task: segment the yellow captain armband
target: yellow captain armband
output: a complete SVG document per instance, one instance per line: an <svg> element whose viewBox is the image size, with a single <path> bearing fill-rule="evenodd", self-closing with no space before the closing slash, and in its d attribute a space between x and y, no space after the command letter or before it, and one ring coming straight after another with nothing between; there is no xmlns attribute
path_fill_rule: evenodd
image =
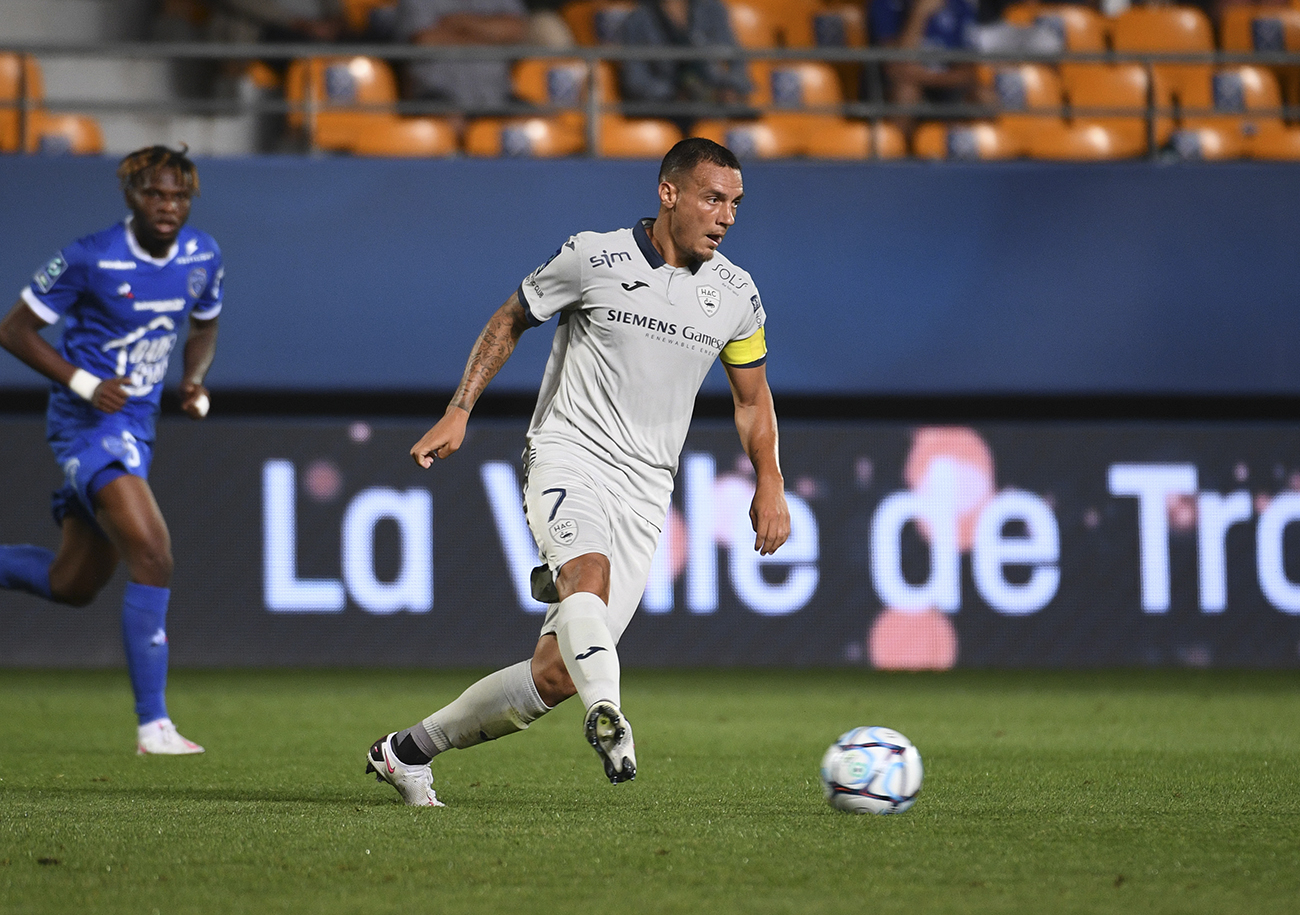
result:
<svg viewBox="0 0 1300 915"><path fill-rule="evenodd" d="M745 339L730 341L721 352L721 360L726 364L738 367L745 367L761 363L767 354L764 328L760 327L755 333Z"/></svg>

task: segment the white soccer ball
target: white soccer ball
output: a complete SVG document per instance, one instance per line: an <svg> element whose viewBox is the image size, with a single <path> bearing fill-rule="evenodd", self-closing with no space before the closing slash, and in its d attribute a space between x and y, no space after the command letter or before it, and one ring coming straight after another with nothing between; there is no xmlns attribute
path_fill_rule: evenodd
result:
<svg viewBox="0 0 1300 915"><path fill-rule="evenodd" d="M842 735L824 754L820 772L826 798L830 805L844 812L886 814L905 812L914 804L922 785L923 767L919 751L906 737L896 731L882 727L858 727Z"/></svg>

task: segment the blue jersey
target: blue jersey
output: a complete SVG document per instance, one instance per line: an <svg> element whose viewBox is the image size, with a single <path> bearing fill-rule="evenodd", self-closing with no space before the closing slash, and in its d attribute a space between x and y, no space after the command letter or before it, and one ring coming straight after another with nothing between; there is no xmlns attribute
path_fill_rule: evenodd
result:
<svg viewBox="0 0 1300 915"><path fill-rule="evenodd" d="M975 0L950 0L927 19L923 34L922 47L958 50L969 46L971 30L977 19L977 5ZM905 28L911 8L909 0L868 0L869 33L873 43L883 44L899 37Z"/></svg>
<svg viewBox="0 0 1300 915"><path fill-rule="evenodd" d="M142 441L153 441L163 382L181 325L191 316L203 320L215 318L221 310L223 269L220 250L209 234L184 226L172 247L162 259L153 257L141 247L130 230L131 217L124 222L71 243L37 273L21 297L38 316L51 325L63 317L65 324L59 351L68 362L99 377L129 377L125 391L131 396L117 417L121 427ZM63 385L54 384L47 414L51 438L98 423L105 415Z"/></svg>

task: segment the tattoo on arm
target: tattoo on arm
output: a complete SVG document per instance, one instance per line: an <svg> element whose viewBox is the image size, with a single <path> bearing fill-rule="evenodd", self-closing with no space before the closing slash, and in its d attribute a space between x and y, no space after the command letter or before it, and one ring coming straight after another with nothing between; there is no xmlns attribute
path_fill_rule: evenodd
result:
<svg viewBox="0 0 1300 915"><path fill-rule="evenodd" d="M471 352L460 384L451 402L451 406L470 411L485 388L510 357L521 335L528 325L523 309L513 297L493 315L479 336Z"/></svg>

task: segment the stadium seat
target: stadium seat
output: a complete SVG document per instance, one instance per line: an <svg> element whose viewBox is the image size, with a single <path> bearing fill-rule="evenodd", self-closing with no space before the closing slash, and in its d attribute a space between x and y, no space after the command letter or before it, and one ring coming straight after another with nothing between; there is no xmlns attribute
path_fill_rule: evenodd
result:
<svg viewBox="0 0 1300 915"><path fill-rule="evenodd" d="M772 48L778 46L777 35L777 25L767 11L762 7L746 0L723 0L728 10L732 31L739 45L746 48Z"/></svg>
<svg viewBox="0 0 1300 915"><path fill-rule="evenodd" d="M1094 161L1129 158L1140 155L1146 148L1145 138L1135 137L1131 130L1123 130L1104 123L1070 123L1054 121L1046 124L1031 137L1027 151L1031 158L1043 160Z"/></svg>
<svg viewBox="0 0 1300 915"><path fill-rule="evenodd" d="M429 155L446 155L442 140L452 128L444 118L401 118L392 110L398 98L396 79L391 68L385 61L363 56L298 60L290 64L286 76L286 98L291 106L287 119L288 126L307 132L309 144L321 150L356 152L361 145L372 155L420 155L412 149L427 148ZM429 122L425 127L400 122L408 122ZM371 139L361 139L372 133L376 135Z"/></svg>
<svg viewBox="0 0 1300 915"><path fill-rule="evenodd" d="M813 17L813 42L818 48L833 48L862 47L867 45L864 5L860 3L832 3L818 10ZM835 63L835 68L840 77L846 99L857 97L861 80L861 66L853 63Z"/></svg>
<svg viewBox="0 0 1300 915"><path fill-rule="evenodd" d="M548 132L553 138L541 143L535 142L537 127L532 127L508 143L506 128L538 119L486 119L476 122L475 149L499 148L510 155L568 155L586 150L587 99L590 76L587 63L580 59L533 59L517 62L512 71L513 88L518 97L535 105L563 109L543 116L555 122L556 131ZM680 130L669 122L655 119L627 118L610 112L600 116L597 148L600 155L615 157L661 157L681 136ZM596 73L598 102L603 108L617 100L617 87L612 63L599 62ZM570 149L559 137L577 137L582 143L577 149ZM498 130L498 141L484 141L485 131ZM518 148L527 139L526 148Z"/></svg>
<svg viewBox="0 0 1300 915"><path fill-rule="evenodd" d="M1036 156L1035 149L1044 149L1052 159L1058 157L1057 150L1110 151L1121 157L1140 155L1148 150L1147 102L1150 83L1146 69L1141 64L1082 64L1063 69L1062 82L1071 112L1071 123L1054 126L1044 132L1052 135L1045 140L1046 146L1030 144L1029 153ZM1157 143L1165 142L1173 129L1173 122L1167 117L1157 117L1156 122ZM1103 131L1085 131L1081 137L1072 137L1062 134L1062 127L1102 127Z"/></svg>
<svg viewBox="0 0 1300 915"><path fill-rule="evenodd" d="M43 82L39 64L33 56L0 52L0 152L15 152L22 148L27 152L51 155L66 154L100 154L104 148L102 131L97 120L89 116L76 114L53 114L43 108ZM27 106L25 120L20 106L25 98Z"/></svg>
<svg viewBox="0 0 1300 915"><path fill-rule="evenodd" d="M579 45L590 46L601 44L618 43L622 21L637 4L632 0L571 0L561 8L560 13Z"/></svg>
<svg viewBox="0 0 1300 915"><path fill-rule="evenodd" d="M860 161L870 159L896 159L906 155L906 140L902 133L895 125L883 123L871 124L858 121L828 121L806 132L797 147L800 152L812 158Z"/></svg>
<svg viewBox="0 0 1300 915"><path fill-rule="evenodd" d="M652 119L627 119L613 115L606 115L601 118L598 136L598 152L600 156L611 158L639 158L660 159L682 136L680 129L670 122Z"/></svg>
<svg viewBox="0 0 1300 915"><path fill-rule="evenodd" d="M27 152L48 155L97 155L104 151L103 133L97 120L88 116L76 114L57 114L41 110L33 113L27 141Z"/></svg>
<svg viewBox="0 0 1300 915"><path fill-rule="evenodd" d="M1006 64L994 66L980 66L980 80L996 89L1000 114L996 120L1003 140L1020 150L1026 148L1029 136L1048 120L1061 118L1064 98L1061 80L1053 68L1040 64Z"/></svg>
<svg viewBox="0 0 1300 915"><path fill-rule="evenodd" d="M1254 66L1230 66L1221 68L1214 75L1211 89L1213 114L1189 118L1173 136L1172 147L1181 157L1194 159L1233 158L1249 155L1264 158L1294 159L1300 151L1299 130L1285 126L1278 115L1281 105L1281 96L1275 76L1268 68Z"/></svg>
<svg viewBox="0 0 1300 915"><path fill-rule="evenodd" d="M772 25L777 46L806 48L814 45L813 19L820 10L821 5L820 0L743 0L746 4L751 5L761 10ZM723 0L729 4L731 0Z"/></svg>
<svg viewBox="0 0 1300 915"><path fill-rule="evenodd" d="M1185 6L1152 6L1148 7L1131 7L1115 17L1112 27L1112 47L1117 52L1136 53L1145 52L1168 53L1210 53L1215 50L1214 33L1208 18L1199 8ZM1151 70L1155 80L1156 103L1160 106L1194 107L1200 99L1194 98L1212 71L1212 64L1162 64L1153 64Z"/></svg>
<svg viewBox="0 0 1300 915"><path fill-rule="evenodd" d="M754 68L767 79L756 83L750 102L766 112L758 121L708 121L709 133L701 134L717 140L719 136L734 136L751 157L765 158L807 155L835 158L867 159L876 147L867 124L850 122L842 116L843 91L837 73L829 64L812 61L777 61ZM760 128L752 136L746 129L756 122Z"/></svg>
<svg viewBox="0 0 1300 915"><path fill-rule="evenodd" d="M476 120L467 127L464 137L464 150L468 155L482 157L495 157L499 156L549 158L576 155L584 150L586 144L583 132L553 118L537 117L502 119L491 118Z"/></svg>
<svg viewBox="0 0 1300 915"><path fill-rule="evenodd" d="M913 153L917 158L933 160L955 160L986 161L1008 159L1020 154L1023 144L1020 138L1012 135L997 124L986 122L958 124L946 122L930 122L919 125L913 135Z"/></svg>
<svg viewBox="0 0 1300 915"><path fill-rule="evenodd" d="M1300 51L1300 4L1291 8L1275 6L1232 6L1223 10L1221 22L1221 46L1224 51L1243 53L1263 52L1267 53ZM1284 100L1293 105L1300 104L1300 66L1277 66L1272 69L1280 81Z"/></svg>
<svg viewBox="0 0 1300 915"><path fill-rule="evenodd" d="M370 28L372 14L377 9L397 7L397 0L341 0L340 6L347 28L352 32L359 35L365 34Z"/></svg>
<svg viewBox="0 0 1300 915"><path fill-rule="evenodd" d="M772 159L794 155L802 146L802 137L790 135L782 126L769 123L763 117L753 121L704 120L696 123L692 135L710 139L727 147L741 159Z"/></svg>
<svg viewBox="0 0 1300 915"><path fill-rule="evenodd" d="M1045 24L1053 28L1061 35L1064 48L1071 52L1103 52L1107 50L1108 23L1106 19L1092 7L1074 4L1054 4L1022 3L1007 8L1004 12L1005 21L1018 26Z"/></svg>
<svg viewBox="0 0 1300 915"><path fill-rule="evenodd" d="M444 157L454 155L458 150L456 131L447 121L434 118L393 118L370 125L356 137L352 150L356 155L398 157Z"/></svg>

